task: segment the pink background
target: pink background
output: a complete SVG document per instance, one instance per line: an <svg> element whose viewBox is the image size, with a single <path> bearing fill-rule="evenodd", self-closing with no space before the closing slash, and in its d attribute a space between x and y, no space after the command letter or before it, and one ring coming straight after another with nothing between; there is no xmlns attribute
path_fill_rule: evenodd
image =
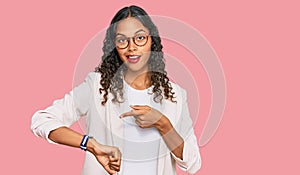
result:
<svg viewBox="0 0 300 175"><path fill-rule="evenodd" d="M80 174L84 155L81 150L62 146L52 145L34 136L29 129L31 117L34 112L51 104L53 100L60 98L72 88L74 70L80 54L87 43L95 34L107 26L115 12L122 7L129 4L136 4L142 6L150 14L168 16L181 20L191 25L201 32L209 41L218 55L223 66L227 85L227 102L223 119L213 139L201 149L203 164L199 174L299 174L300 150L299 131L299 101L300 97L299 66L300 55L299 50L300 32L299 21L299 5L296 0L276 1L250 1L246 2L238 1L202 1L188 2L179 4L173 1L133 3L135 1L109 1L105 4L98 1L69 1L43 2L30 0L28 1L13 1L0 3L0 16L1 30L0 34L1 82L1 107L2 111L1 130L1 170L7 174ZM202 115L207 115L209 103L208 87L204 86L201 102ZM201 118L196 130L198 138L205 119ZM204 75L202 84L207 84L207 80ZM80 132L78 124L72 127Z"/></svg>

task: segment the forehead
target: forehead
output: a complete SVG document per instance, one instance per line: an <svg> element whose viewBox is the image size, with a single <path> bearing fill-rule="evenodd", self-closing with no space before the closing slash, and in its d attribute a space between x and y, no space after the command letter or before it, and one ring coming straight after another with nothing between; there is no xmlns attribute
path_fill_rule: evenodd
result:
<svg viewBox="0 0 300 175"><path fill-rule="evenodd" d="M131 36L135 35L136 32L142 29L143 30L146 32L149 32L147 28L137 19L133 17L128 17L130 18L127 18L118 22L116 30L116 33L122 34L127 36Z"/></svg>

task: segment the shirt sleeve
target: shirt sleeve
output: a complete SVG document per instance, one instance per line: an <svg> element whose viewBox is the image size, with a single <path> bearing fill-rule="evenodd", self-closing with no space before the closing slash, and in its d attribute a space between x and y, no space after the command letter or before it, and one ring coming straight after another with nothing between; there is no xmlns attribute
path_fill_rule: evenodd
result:
<svg viewBox="0 0 300 175"><path fill-rule="evenodd" d="M192 174L196 173L201 167L201 163L202 163L198 145L196 137L193 128L192 120L191 119L189 113L187 101L186 92L183 88L182 91L182 110L180 118L178 122L180 124L176 129L177 131L181 136L184 140L183 156L183 160L177 157L171 152L172 157L173 157L177 164L182 170Z"/></svg>
<svg viewBox="0 0 300 175"><path fill-rule="evenodd" d="M54 101L52 105L43 110L40 110L34 113L31 123L31 129L33 133L37 136L44 138L51 143L55 143L49 139L48 136L51 131L63 126L69 127L75 122L81 118L79 117L86 115L90 105L89 105L92 92L93 85L94 79L96 73L89 73L85 79L83 83L76 87L70 92L64 96L64 98Z"/></svg>

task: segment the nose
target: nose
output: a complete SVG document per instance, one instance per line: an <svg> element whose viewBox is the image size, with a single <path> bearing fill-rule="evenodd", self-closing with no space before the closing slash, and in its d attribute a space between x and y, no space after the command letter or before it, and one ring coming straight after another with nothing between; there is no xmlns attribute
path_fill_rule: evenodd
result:
<svg viewBox="0 0 300 175"><path fill-rule="evenodd" d="M137 49L137 47L133 41L133 38L130 38L128 42L128 50L132 51Z"/></svg>

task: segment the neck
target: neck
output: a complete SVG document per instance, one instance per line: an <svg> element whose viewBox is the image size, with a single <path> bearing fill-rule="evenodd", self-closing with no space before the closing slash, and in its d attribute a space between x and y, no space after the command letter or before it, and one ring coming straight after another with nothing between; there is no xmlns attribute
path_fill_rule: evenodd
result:
<svg viewBox="0 0 300 175"><path fill-rule="evenodd" d="M151 85L150 73L147 71L146 71L139 73L134 72L130 71L127 70L124 77L126 82L132 87L136 89L145 89L150 87Z"/></svg>

